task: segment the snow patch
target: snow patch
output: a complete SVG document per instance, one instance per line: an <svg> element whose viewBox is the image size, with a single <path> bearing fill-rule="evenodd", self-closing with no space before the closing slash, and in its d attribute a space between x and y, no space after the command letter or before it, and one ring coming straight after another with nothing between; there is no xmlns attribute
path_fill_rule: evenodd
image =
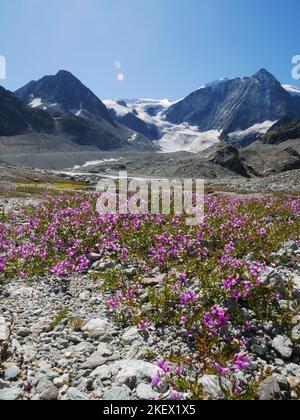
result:
<svg viewBox="0 0 300 420"><path fill-rule="evenodd" d="M268 120L264 122L256 124L244 130L240 130L233 132L229 134L229 138L235 137L236 138L242 138L253 133L257 133L266 134L267 132L277 121L270 121Z"/></svg>
<svg viewBox="0 0 300 420"><path fill-rule="evenodd" d="M113 100L104 100L103 102L106 106L109 109L114 110L117 116L117 117L121 118L132 112L132 110L126 107L121 105L115 101Z"/></svg>
<svg viewBox="0 0 300 420"><path fill-rule="evenodd" d="M40 98L35 98L29 103L29 107L30 105L32 108L36 108L41 106L43 103L42 104L42 99Z"/></svg>
<svg viewBox="0 0 300 420"><path fill-rule="evenodd" d="M75 165L73 168L73 170L77 170L82 168L86 168L86 167L98 165L103 163L118 162L122 160L124 158L122 157L118 159L111 158L111 159L96 160L94 161L88 161L82 165Z"/></svg>
<svg viewBox="0 0 300 420"><path fill-rule="evenodd" d="M161 140L158 143L161 148L163 153L169 153L183 151L194 153L197 153L205 150L215 144L219 142L219 137L221 132L217 130L212 130L205 132L200 132L197 127L191 127L184 123L178 126L170 126L168 130L165 126L165 133Z"/></svg>
<svg viewBox="0 0 300 420"><path fill-rule="evenodd" d="M281 86L289 93L293 96L300 96L300 88L287 84Z"/></svg>

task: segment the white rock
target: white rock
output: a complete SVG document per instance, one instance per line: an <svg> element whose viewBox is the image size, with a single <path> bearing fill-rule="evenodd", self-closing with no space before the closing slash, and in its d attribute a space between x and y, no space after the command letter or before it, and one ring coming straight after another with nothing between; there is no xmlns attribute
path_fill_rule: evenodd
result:
<svg viewBox="0 0 300 420"><path fill-rule="evenodd" d="M131 347L126 356L126 359L131 360L143 360L145 356L145 348L143 345L142 347L140 343L134 343Z"/></svg>
<svg viewBox="0 0 300 420"><path fill-rule="evenodd" d="M300 340L300 324L299 324L293 328L292 333L292 338L295 342L296 341Z"/></svg>
<svg viewBox="0 0 300 420"><path fill-rule="evenodd" d="M222 386L221 386L219 377L215 375L204 375L199 381L203 388L203 390L206 394L215 399L221 398L224 394L223 395L222 387L223 387L230 390L232 388L232 384L227 380L222 379Z"/></svg>
<svg viewBox="0 0 300 420"><path fill-rule="evenodd" d="M284 336L279 336L275 337L272 343L273 347L284 359L288 359L292 356L293 350L293 346L292 342L288 337Z"/></svg>
<svg viewBox="0 0 300 420"><path fill-rule="evenodd" d="M79 296L80 300L83 301L88 301L90 298L90 293L86 292L82 292Z"/></svg>
<svg viewBox="0 0 300 420"><path fill-rule="evenodd" d="M0 341L6 341L8 339L9 335L9 329L4 317L0 317Z"/></svg>
<svg viewBox="0 0 300 420"><path fill-rule="evenodd" d="M69 388L62 400L72 401L81 400L87 400L89 399L87 395L79 391L78 389L74 388Z"/></svg>
<svg viewBox="0 0 300 420"><path fill-rule="evenodd" d="M107 343L101 342L100 342L97 348L97 354L104 357L111 356L113 354L113 350Z"/></svg>
<svg viewBox="0 0 300 420"><path fill-rule="evenodd" d="M300 276L296 275L294 276L293 287L293 297L298 300L300 301Z"/></svg>
<svg viewBox="0 0 300 420"><path fill-rule="evenodd" d="M108 400L106 401L113 400L130 400L130 390L126 387L120 387L116 386L106 391L105 392L103 396L103 400Z"/></svg>
<svg viewBox="0 0 300 420"><path fill-rule="evenodd" d="M151 386L150 384L146 384L142 383L138 385L136 391L137 397L141 400L157 400L160 398L160 394L154 391Z"/></svg>
<svg viewBox="0 0 300 420"><path fill-rule="evenodd" d="M116 381L122 382L126 381L127 377L129 382L131 378L136 377L136 384L151 382L152 376L156 374L158 370L158 367L151 363L139 360L121 360L116 362L111 365L112 376L116 375Z"/></svg>
<svg viewBox="0 0 300 420"><path fill-rule="evenodd" d="M132 327L125 332L122 337L122 342L126 345L130 345L135 342L142 342L143 340L143 338L141 336L137 327Z"/></svg>
<svg viewBox="0 0 300 420"><path fill-rule="evenodd" d="M104 337L106 334L108 330L109 325L107 320L106 319L102 319L96 318L98 319L91 319L83 328L83 330L91 334L93 337L97 338Z"/></svg>
<svg viewBox="0 0 300 420"><path fill-rule="evenodd" d="M0 389L0 400L5 401L14 401L20 399L22 395L22 390L18 388L3 388L5 389Z"/></svg>

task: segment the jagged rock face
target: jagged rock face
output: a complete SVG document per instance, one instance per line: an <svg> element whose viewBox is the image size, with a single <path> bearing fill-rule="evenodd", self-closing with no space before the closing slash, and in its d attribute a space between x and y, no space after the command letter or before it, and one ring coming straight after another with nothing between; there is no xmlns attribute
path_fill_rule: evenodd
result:
<svg viewBox="0 0 300 420"><path fill-rule="evenodd" d="M219 165L228 169L240 175L248 177L247 171L240 158L239 151L233 146L225 142L221 142L213 146L205 151L201 154L201 160Z"/></svg>
<svg viewBox="0 0 300 420"><path fill-rule="evenodd" d="M85 86L73 75L69 72L63 70L52 76L46 76L38 81L33 81L14 93L22 100L28 103L37 98L40 98L42 102L53 105L54 104L59 104L64 111L71 112L77 112L81 110L85 110L92 114L111 122L113 122L107 109L101 100L89 89Z"/></svg>
<svg viewBox="0 0 300 420"><path fill-rule="evenodd" d="M27 106L10 92L1 87L0 88L0 136L10 136L23 134L27 131L32 129L36 131L50 131L54 129L54 121L50 114L42 110L36 109L31 109Z"/></svg>
<svg viewBox="0 0 300 420"><path fill-rule="evenodd" d="M268 144L279 144L289 140L299 139L300 144L300 119L297 120L293 121L286 124L277 124L270 129L266 135L262 137L262 142Z"/></svg>
<svg viewBox="0 0 300 420"><path fill-rule="evenodd" d="M194 92L186 98L171 106L166 112L166 118L170 123L179 124L185 122L198 127L203 131L206 131L214 129L223 130L223 137L232 132L240 130L244 130L256 124L268 121L276 121L287 117L292 118L300 117L300 106L298 101L286 91L276 79L269 73L265 70L261 70L252 77L245 78L225 79L205 86Z"/></svg>

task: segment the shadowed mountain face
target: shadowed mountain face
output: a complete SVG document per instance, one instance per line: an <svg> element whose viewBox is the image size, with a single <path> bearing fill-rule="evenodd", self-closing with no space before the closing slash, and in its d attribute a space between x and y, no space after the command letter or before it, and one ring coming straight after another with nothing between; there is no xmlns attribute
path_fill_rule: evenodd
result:
<svg viewBox="0 0 300 420"><path fill-rule="evenodd" d="M84 110L96 117L103 119L112 123L112 119L107 109L100 99L89 89L82 84L76 77L69 72L63 70L52 76L46 76L38 81L33 81L15 92L18 97L25 102L30 103L35 100L41 100L41 106L48 106L53 107L60 106L62 110L75 114L83 110Z"/></svg>
<svg viewBox="0 0 300 420"><path fill-rule="evenodd" d="M185 122L198 127L202 131L206 131L214 129L221 130L223 140L228 134L241 130L245 130L252 126L269 121L277 121L287 117L291 119L300 117L300 106L299 101L289 94L274 77L267 70L262 69L252 77L229 79L224 79L207 85L194 92L186 98L170 107L166 112L166 118L170 123L179 124Z"/></svg>
<svg viewBox="0 0 300 420"><path fill-rule="evenodd" d="M74 76L66 72L59 72L56 76L43 78L40 82L31 83L19 91L18 96L0 87L0 132L2 147L2 155L7 154L29 153L52 152L58 152L62 149L72 152L79 149L112 150L133 147L137 150L153 150L153 143L141 135L136 134L134 146L131 141L134 133L124 126L112 120L108 111L103 103L90 91L81 84ZM83 108L77 112L67 107L76 105L76 100L80 97L82 101L81 105L89 109ZM33 84L35 85L37 94L43 93L43 99L34 97ZM23 102L20 97L29 99ZM62 102L52 102L53 100Z"/></svg>
<svg viewBox="0 0 300 420"><path fill-rule="evenodd" d="M293 140L298 139L300 146L300 119L283 124L277 124L272 127L262 139L262 142L266 144L279 144L289 140Z"/></svg>
<svg viewBox="0 0 300 420"><path fill-rule="evenodd" d="M44 111L37 109L32 109L28 107L12 93L6 90L2 87L0 87L0 136L10 136L22 134L29 130L42 131L48 132L54 129L54 121L50 114Z"/></svg>

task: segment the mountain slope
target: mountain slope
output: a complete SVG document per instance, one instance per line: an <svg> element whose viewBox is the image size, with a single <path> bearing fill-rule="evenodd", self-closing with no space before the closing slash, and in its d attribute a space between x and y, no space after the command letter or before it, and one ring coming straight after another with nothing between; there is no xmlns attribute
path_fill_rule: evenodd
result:
<svg viewBox="0 0 300 420"><path fill-rule="evenodd" d="M148 121L141 118L140 117L136 109L130 108L124 100L118 101L107 100L103 102L109 110L112 118L130 129L134 131L143 135L149 139L153 140L157 140L159 138L159 134L157 126L153 123Z"/></svg>
<svg viewBox="0 0 300 420"><path fill-rule="evenodd" d="M41 79L37 81L32 81L22 88L16 91L15 93L22 101L29 103L33 107L39 107L46 108L50 107L55 108L59 107L64 111L76 114L83 110L101 119L103 119L112 123L112 119L107 109L101 100L89 89L85 86L72 73L62 70L53 76L45 76Z"/></svg>
<svg viewBox="0 0 300 420"><path fill-rule="evenodd" d="M32 130L40 132L48 132L54 129L54 121L50 114L44 111L36 109L32 109L28 107L12 93L0 86L0 136L10 136L23 134L28 131Z"/></svg>
<svg viewBox="0 0 300 420"><path fill-rule="evenodd" d="M181 124L184 122L197 127L202 131L214 130L218 130L222 131L221 139L228 139L228 135L247 130L255 125L269 123L267 130L273 123L286 117L293 118L300 117L300 108L299 104L281 85L270 73L263 69L251 77L230 79L223 79L213 83L204 86L197 90L184 99L174 104L166 111L165 116L168 121L174 124Z"/></svg>
<svg viewBox="0 0 300 420"><path fill-rule="evenodd" d="M78 79L69 72L62 70L55 75L51 76L46 76L37 81L32 81L22 88L16 91L14 94L36 112L41 109L50 113L55 123L55 125L59 133L70 137L74 143L85 146L94 146L102 150L107 150L128 147L134 147L149 150L155 149L153 143L142 134L136 133L113 119L110 112L99 98Z"/></svg>

